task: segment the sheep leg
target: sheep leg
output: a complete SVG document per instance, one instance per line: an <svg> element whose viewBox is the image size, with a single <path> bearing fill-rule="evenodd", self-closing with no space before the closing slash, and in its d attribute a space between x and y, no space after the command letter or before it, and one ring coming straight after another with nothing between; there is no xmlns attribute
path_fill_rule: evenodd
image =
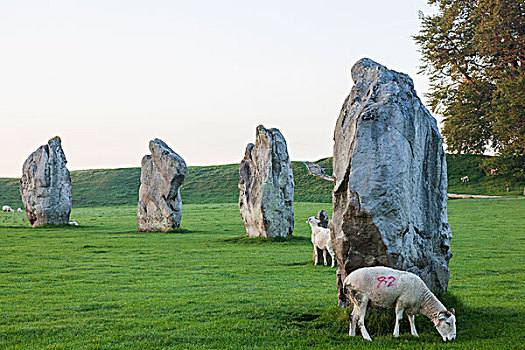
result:
<svg viewBox="0 0 525 350"><path fill-rule="evenodd" d="M353 307L352 315L350 324L349 335L351 336L355 336L356 332L356 327L359 316L358 308L357 304L354 304Z"/></svg>
<svg viewBox="0 0 525 350"><path fill-rule="evenodd" d="M323 249L323 254L324 264L326 267L327 263L327 259L326 254L327 256L327 250L325 249Z"/></svg>
<svg viewBox="0 0 525 350"><path fill-rule="evenodd" d="M393 335L394 337L398 337L399 335L399 323L401 320L403 315L404 309L399 306L399 304L396 304L395 310L396 318L394 330Z"/></svg>
<svg viewBox="0 0 525 350"><path fill-rule="evenodd" d="M418 337L418 334L416 330L415 323L415 315L411 315L407 314L411 330L412 337L413 336Z"/></svg>
<svg viewBox="0 0 525 350"><path fill-rule="evenodd" d="M332 248L329 252L331 256L332 262L331 267L333 268L335 265L335 254Z"/></svg>
<svg viewBox="0 0 525 350"><path fill-rule="evenodd" d="M372 341L372 340L369 334L366 329L365 324L365 317L368 303L369 299L367 295L363 295L359 309L360 311L359 324L361 333L364 339L367 340Z"/></svg>
<svg viewBox="0 0 525 350"><path fill-rule="evenodd" d="M314 244L314 265L317 265L318 263L318 257L317 248Z"/></svg>

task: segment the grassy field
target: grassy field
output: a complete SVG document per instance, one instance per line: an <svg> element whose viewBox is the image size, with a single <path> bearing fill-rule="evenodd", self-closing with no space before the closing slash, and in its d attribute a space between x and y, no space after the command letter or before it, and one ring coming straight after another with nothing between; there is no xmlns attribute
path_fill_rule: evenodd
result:
<svg viewBox="0 0 525 350"><path fill-rule="evenodd" d="M140 184L140 168L121 168L119 169L99 169L75 171L71 171L72 187L72 199L74 207L86 207L136 205L138 201L138 192ZM238 202L239 192L238 188L239 174L239 165L235 164L228 165L189 167L187 176L181 188L181 195L185 204L234 203ZM322 202L331 203L331 192L333 183L307 174L306 166L301 162L292 162L295 182L295 200L302 202ZM19 193L19 179L9 178L0 178L0 203L9 205L14 208L23 207Z"/></svg>
<svg viewBox="0 0 525 350"><path fill-rule="evenodd" d="M184 204L182 226L187 233L137 233L135 206L75 208L72 217L80 223L79 227L31 229L22 214L0 214L0 349L120 349L209 348L328 349L520 349L525 344L525 258L524 254L525 200L520 198L486 200L455 200L449 202L449 216L454 236L452 243L451 279L448 293L443 297L447 307L455 307L458 314L457 342L444 344L429 320L422 316L416 317L420 338L411 338L406 320L402 325L401 338L392 338L393 311L368 314L367 325L374 343L348 337L348 314L336 308L335 269L311 264L311 247L306 218L323 208L330 211L327 203L295 203L296 229L292 238L282 241L243 238L244 231L236 204Z"/></svg>
<svg viewBox="0 0 525 350"><path fill-rule="evenodd" d="M126 205L135 205L138 201L138 191L140 184L140 168L123 168L119 169L99 169L75 171L71 172L72 184L72 198L74 207L117 206ZM239 192L237 185L239 179L238 170L239 164L189 167L186 179L181 189L181 193L184 203L189 204L224 203L237 203ZM486 175L478 166L484 157L467 155L447 155L449 187L447 192L467 194L506 195L514 196L523 194L523 183L501 175L495 176ZM333 183L308 174L306 167L302 162L292 162L295 184L294 198L298 202L320 202L331 203L331 192ZM11 178L0 178L0 203L9 205L15 208L23 206L19 194L19 180ZM332 157L317 161L328 173L332 175ZM460 178L467 175L471 181L466 183L461 182Z"/></svg>

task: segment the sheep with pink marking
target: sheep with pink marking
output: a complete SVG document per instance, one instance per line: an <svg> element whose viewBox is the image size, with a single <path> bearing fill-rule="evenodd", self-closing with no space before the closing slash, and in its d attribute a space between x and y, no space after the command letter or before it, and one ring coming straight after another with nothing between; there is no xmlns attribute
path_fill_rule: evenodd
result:
<svg viewBox="0 0 525 350"><path fill-rule="evenodd" d="M420 277L412 273L381 266L359 268L346 277L343 284L347 295L354 305L349 332L350 336L355 336L356 326L359 322L361 334L367 340L372 340L365 327L364 320L367 308L384 309L395 308L396 321L393 336L399 337L399 322L402 318L403 312L407 314L412 336L418 336L415 325L415 315L422 314L428 317L432 322L444 341L453 341L456 337L456 321L454 309L447 310L444 306L428 288Z"/></svg>

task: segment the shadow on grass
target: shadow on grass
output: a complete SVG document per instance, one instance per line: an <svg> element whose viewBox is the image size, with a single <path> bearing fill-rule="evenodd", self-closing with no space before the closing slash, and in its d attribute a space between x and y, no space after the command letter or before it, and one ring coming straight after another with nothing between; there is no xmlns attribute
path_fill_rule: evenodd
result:
<svg viewBox="0 0 525 350"><path fill-rule="evenodd" d="M178 227L180 228L171 228L167 230L146 231L135 231L125 232L127 233L131 233L148 234L155 233L174 234L182 234L200 232L198 231L194 231L182 228Z"/></svg>
<svg viewBox="0 0 525 350"><path fill-rule="evenodd" d="M195 232L187 229L182 228L178 227L180 228L173 228L166 231L156 231L159 232L163 232L167 234L180 234L191 233Z"/></svg>
<svg viewBox="0 0 525 350"><path fill-rule="evenodd" d="M285 266L306 266L311 265L313 266L314 264L312 260L308 260L304 261L299 261L288 263L284 263L278 265Z"/></svg>
<svg viewBox="0 0 525 350"><path fill-rule="evenodd" d="M385 310L378 310L369 308L366 313L365 322L366 327L372 338L376 335L387 335L392 334L395 323L395 315L393 309ZM334 306L327 309L322 313L315 328L324 327L332 328L337 332L348 332L351 317L352 305L345 309ZM457 315L463 314L465 309L461 300L451 293L447 292L439 298L446 307L455 309ZM436 332L431 321L424 316L420 315L416 317L416 326L418 333L422 334ZM410 327L405 313L400 324L400 329L402 333L409 333Z"/></svg>
<svg viewBox="0 0 525 350"><path fill-rule="evenodd" d="M494 339L506 337L505 332L519 332L525 313L518 309L499 307L470 307L466 305L456 296L448 292L439 298L447 308L455 308L457 318L457 338L456 342L471 341L482 339ZM301 328L324 330L329 333L338 334L348 334L352 307L344 309L333 306L323 310L318 314L286 314L281 316ZM395 322L394 310L376 310L368 308L365 320L366 327L372 338L379 336L385 336L392 335ZM420 338L413 338L410 334L410 327L405 314L400 324L401 339L417 341L423 343L433 343L442 341L431 320L422 315L416 316L416 325ZM360 332L357 328L357 336L361 337Z"/></svg>
<svg viewBox="0 0 525 350"><path fill-rule="evenodd" d="M34 227L34 229L55 229L70 228L77 229L80 227L78 226L77 226L69 224L65 223L67 224L44 224Z"/></svg>
<svg viewBox="0 0 525 350"><path fill-rule="evenodd" d="M272 244L276 243L293 244L308 242L310 241L310 238L304 237L299 237L291 235L287 237L274 237L270 238L260 237L249 237L245 236L225 238L224 241L229 243L248 244Z"/></svg>
<svg viewBox="0 0 525 350"><path fill-rule="evenodd" d="M7 226L1 225L3 226L0 226L3 229L32 229L32 226L29 225L25 226Z"/></svg>

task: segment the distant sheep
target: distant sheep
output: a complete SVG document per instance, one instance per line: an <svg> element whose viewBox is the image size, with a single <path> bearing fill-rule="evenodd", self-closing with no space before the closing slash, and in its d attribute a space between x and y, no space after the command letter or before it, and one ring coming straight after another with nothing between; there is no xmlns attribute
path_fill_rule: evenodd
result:
<svg viewBox="0 0 525 350"><path fill-rule="evenodd" d="M464 182L469 182L469 177L467 176L465 176L461 178L461 181Z"/></svg>
<svg viewBox="0 0 525 350"><path fill-rule="evenodd" d="M18 208L17 211L19 213L23 213L23 210L20 208Z"/></svg>
<svg viewBox="0 0 525 350"><path fill-rule="evenodd" d="M428 317L433 323L444 341L453 341L456 336L456 321L454 309L447 310L444 306L427 287L423 281L416 274L380 266L356 269L344 279L343 287L347 289L347 294L354 305L349 334L355 336L356 325L358 321L362 336L367 340L372 340L365 327L364 321L367 307L382 309L395 308L396 321L393 336L399 337L399 322L402 318L403 312L406 311L413 336L418 336L415 325L415 315L422 314Z"/></svg>
<svg viewBox="0 0 525 350"><path fill-rule="evenodd" d="M74 220L70 220L69 223L69 225L78 226L78 223Z"/></svg>
<svg viewBox="0 0 525 350"><path fill-rule="evenodd" d="M324 265L328 265L326 256L327 250L331 257L332 262L331 267L335 267L335 254L333 250L331 240L330 233L330 229L321 227L319 225L319 220L315 217L310 217L306 223L310 224L312 230L311 241L314 246L314 253L315 265L319 264L318 263L318 258L317 247L323 251Z"/></svg>
<svg viewBox="0 0 525 350"><path fill-rule="evenodd" d="M14 211L10 206L6 205L5 204L2 208L3 212L15 213L14 212Z"/></svg>

